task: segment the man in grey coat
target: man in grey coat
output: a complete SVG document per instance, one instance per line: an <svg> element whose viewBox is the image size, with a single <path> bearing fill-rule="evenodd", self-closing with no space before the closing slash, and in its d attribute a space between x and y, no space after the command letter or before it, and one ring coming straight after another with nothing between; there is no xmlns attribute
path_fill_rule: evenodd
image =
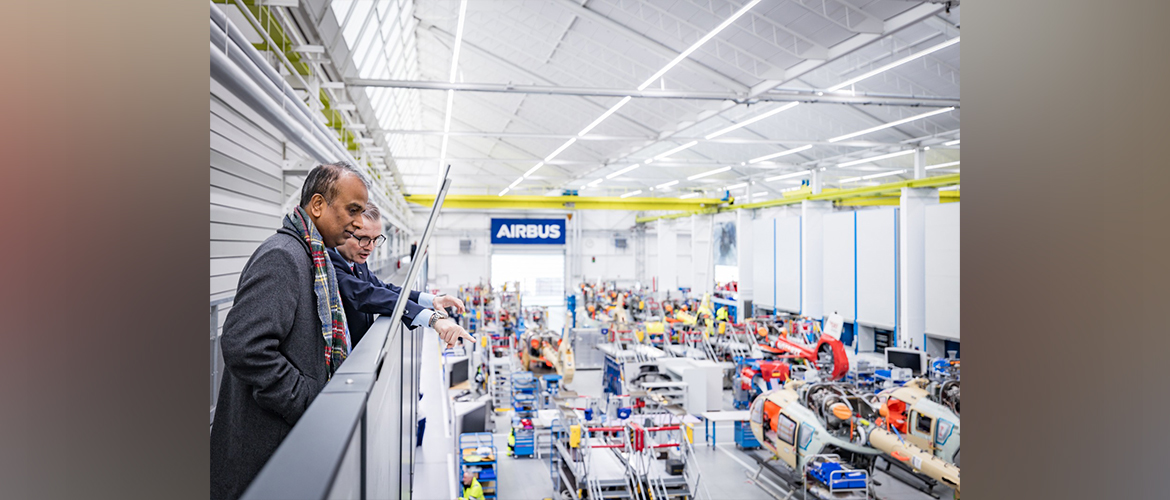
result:
<svg viewBox="0 0 1170 500"><path fill-rule="evenodd" d="M283 227L258 247L242 270L233 306L225 319L221 344L225 367L211 433L211 499L235 500L242 494L322 388L352 345L340 339L348 333L342 325L334 337L324 336L315 282L330 281L334 295L337 281L332 272L321 276L312 256L314 244L323 256L325 247L336 248L364 224L362 216L368 197L368 187L352 166L342 163L316 166L309 174L302 189L300 206L284 218ZM323 264L332 270L326 256Z"/></svg>

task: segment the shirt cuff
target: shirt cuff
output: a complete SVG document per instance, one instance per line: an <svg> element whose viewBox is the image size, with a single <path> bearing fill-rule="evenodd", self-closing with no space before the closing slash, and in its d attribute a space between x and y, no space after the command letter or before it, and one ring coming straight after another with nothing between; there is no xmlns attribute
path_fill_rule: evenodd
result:
<svg viewBox="0 0 1170 500"><path fill-rule="evenodd" d="M419 295L419 300L416 302L423 307L429 309L434 309L433 302L436 296L428 293L420 292Z"/></svg>
<svg viewBox="0 0 1170 500"><path fill-rule="evenodd" d="M428 326L431 318L435 313L432 309L425 309L417 314L414 320L411 325L416 328L421 327Z"/></svg>

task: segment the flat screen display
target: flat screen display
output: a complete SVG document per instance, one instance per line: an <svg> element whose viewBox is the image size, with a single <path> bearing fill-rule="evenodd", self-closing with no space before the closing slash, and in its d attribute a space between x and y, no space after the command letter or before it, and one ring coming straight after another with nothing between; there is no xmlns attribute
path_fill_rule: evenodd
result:
<svg viewBox="0 0 1170 500"><path fill-rule="evenodd" d="M887 348L885 352L886 354L887 363L899 368L907 368L911 370L914 375L921 375L923 368L922 351L905 351L891 348Z"/></svg>

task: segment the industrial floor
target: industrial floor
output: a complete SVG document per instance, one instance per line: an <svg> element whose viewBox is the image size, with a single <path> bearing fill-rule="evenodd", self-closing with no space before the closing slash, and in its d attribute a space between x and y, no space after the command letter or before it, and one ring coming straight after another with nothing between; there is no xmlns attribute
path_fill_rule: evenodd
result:
<svg viewBox="0 0 1170 500"><path fill-rule="evenodd" d="M735 448L732 423L722 423L717 428L717 446L713 447L702 441L701 429L695 429L695 452L703 483L711 499L769 500L774 498L764 488L783 498L789 494L789 488L768 470L764 470L755 481L751 478L760 467L748 453L765 454L760 451L748 452ZM503 456L499 459L499 473L498 490L500 499L537 500L554 497L546 452L543 458L515 458ZM881 486L875 486L875 498L886 500L928 500L934 498L952 498L951 490L943 486L935 487L936 496L927 495L879 470L873 477ZM573 383L566 386L580 394L594 396L602 396L602 370L581 370L576 372ZM497 449L505 450L510 422L508 418L496 418L495 436ZM731 391L724 391L724 410L733 410ZM790 498L801 499L798 492ZM779 468L784 469L783 464L775 464Z"/></svg>

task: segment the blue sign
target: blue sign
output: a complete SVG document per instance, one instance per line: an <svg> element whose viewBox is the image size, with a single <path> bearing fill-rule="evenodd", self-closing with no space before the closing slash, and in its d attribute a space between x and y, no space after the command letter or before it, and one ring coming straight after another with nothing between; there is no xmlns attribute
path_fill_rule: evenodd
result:
<svg viewBox="0 0 1170 500"><path fill-rule="evenodd" d="M565 244L566 223L565 219L502 219L492 218L491 223L491 244Z"/></svg>

